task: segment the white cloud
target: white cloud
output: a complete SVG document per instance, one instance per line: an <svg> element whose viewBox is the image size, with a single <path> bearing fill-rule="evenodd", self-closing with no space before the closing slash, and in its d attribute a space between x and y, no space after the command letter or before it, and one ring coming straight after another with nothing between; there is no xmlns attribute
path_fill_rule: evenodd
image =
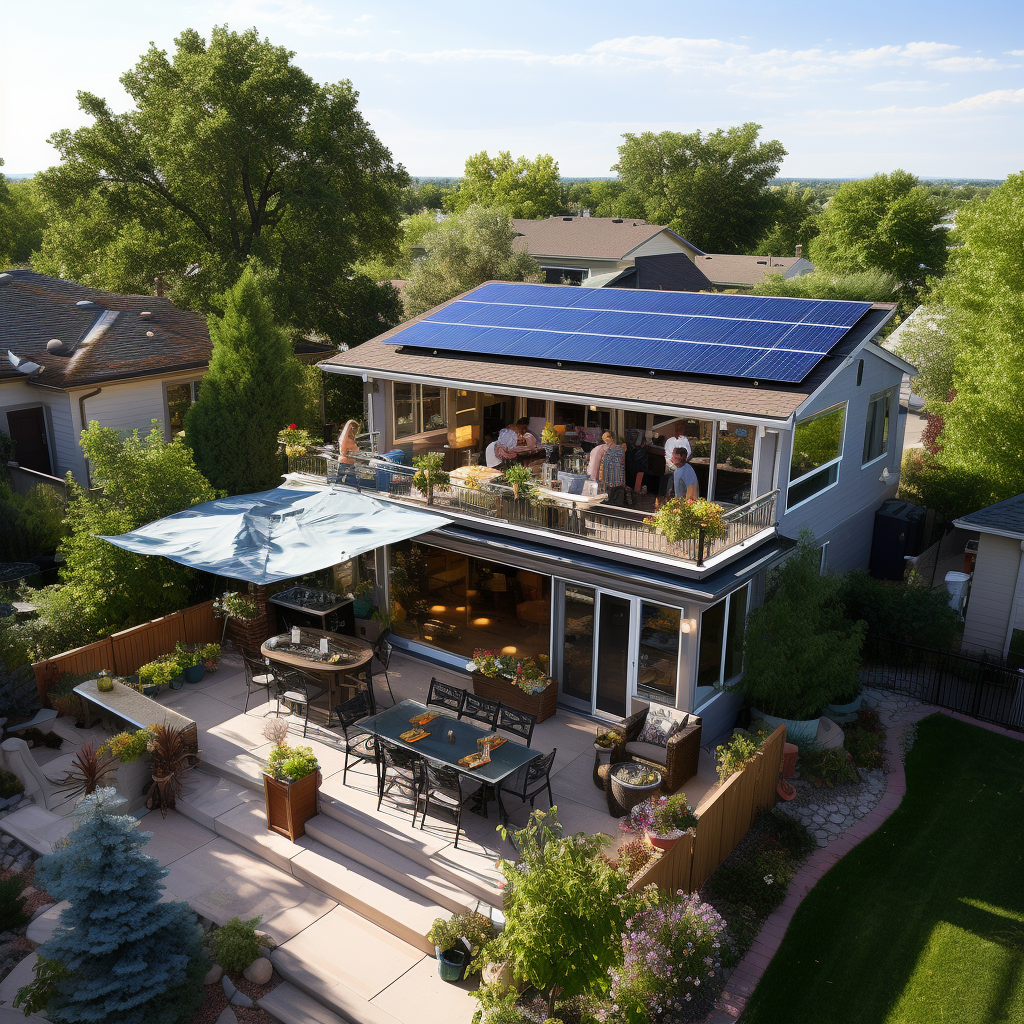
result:
<svg viewBox="0 0 1024 1024"><path fill-rule="evenodd" d="M588 52L636 53L669 58L679 58L730 52L744 52L748 47L715 39L693 39L681 37L631 36L602 41L588 48Z"/></svg>
<svg viewBox="0 0 1024 1024"><path fill-rule="evenodd" d="M1018 67L1021 65L1004 63L991 58L955 56L938 60L928 61L926 66L932 69L951 72L992 71Z"/></svg>
<svg viewBox="0 0 1024 1024"><path fill-rule="evenodd" d="M1024 56L1024 49L1015 49L1017 50L1006 51L1007 54L1013 56Z"/></svg>
<svg viewBox="0 0 1024 1024"><path fill-rule="evenodd" d="M289 29L300 35L340 35L353 36L367 34L366 30L349 27L339 28L332 25L333 15L312 3L301 0L228 0L215 5L210 12L210 17L214 24L226 23L236 30L255 25L262 33L267 25ZM358 22L368 17L353 19Z"/></svg>
<svg viewBox="0 0 1024 1024"><path fill-rule="evenodd" d="M945 83L941 85L924 80L891 80L863 86L864 91L916 92L930 91L943 87Z"/></svg>

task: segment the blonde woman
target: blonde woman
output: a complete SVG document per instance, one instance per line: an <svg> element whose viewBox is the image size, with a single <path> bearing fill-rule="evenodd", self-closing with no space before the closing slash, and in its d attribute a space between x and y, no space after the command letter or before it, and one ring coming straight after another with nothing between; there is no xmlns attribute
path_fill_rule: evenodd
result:
<svg viewBox="0 0 1024 1024"><path fill-rule="evenodd" d="M359 425L357 420L350 419L344 425L339 436L338 451L342 468L339 476L340 482L356 484L356 476L354 468L350 469L345 467L354 467L353 453L359 450L356 440Z"/></svg>

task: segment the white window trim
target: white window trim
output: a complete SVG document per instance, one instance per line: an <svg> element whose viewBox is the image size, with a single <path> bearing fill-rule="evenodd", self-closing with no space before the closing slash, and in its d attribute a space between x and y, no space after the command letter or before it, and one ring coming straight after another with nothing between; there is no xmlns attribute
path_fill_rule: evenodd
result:
<svg viewBox="0 0 1024 1024"><path fill-rule="evenodd" d="M800 508L820 495L838 486L840 481L840 470L842 459L841 457L819 467L811 473L806 474L787 484L787 503L785 511L787 514ZM831 469L833 466L837 467L836 478L834 482L816 491L793 506L788 506L789 489L795 484L803 481L818 473Z"/></svg>
<svg viewBox="0 0 1024 1024"><path fill-rule="evenodd" d="M879 455L867 462L862 462L861 468L866 469L890 457L892 453L891 443L892 439L893 417L893 399L898 390L894 388L888 388L871 396L868 401L869 410L873 401L885 394L889 396L887 415L890 427L890 433L886 440L886 449ZM867 413L865 413L865 439L868 430Z"/></svg>
<svg viewBox="0 0 1024 1024"><path fill-rule="evenodd" d="M793 452L796 442L796 431L800 424L826 415L840 408L843 410L843 426L840 438L839 452L837 457L795 478L790 478L787 483L785 510L787 514L793 511L839 484L841 473L838 467L835 481L794 505L790 506L788 502L790 489L795 485L833 466L840 467L846 450L846 435L849 423L849 402L845 401L810 415L795 423L791 433L790 468L792 464Z"/></svg>
<svg viewBox="0 0 1024 1024"><path fill-rule="evenodd" d="M732 595L745 590L747 595L743 631L744 640L751 610L750 599L752 580L747 583L728 593L725 597L701 610L699 623L693 675L693 688L689 698L691 706L696 705L696 691L700 686L697 675L700 663L700 650L703 637L703 618L706 611L720 603L725 602L723 625L722 650L720 660L718 685L713 687L713 694L698 707L694 707L693 713L697 713L726 690L728 686L743 675L743 659L741 658L740 671L728 679L724 679L725 664L727 648L729 617Z"/></svg>

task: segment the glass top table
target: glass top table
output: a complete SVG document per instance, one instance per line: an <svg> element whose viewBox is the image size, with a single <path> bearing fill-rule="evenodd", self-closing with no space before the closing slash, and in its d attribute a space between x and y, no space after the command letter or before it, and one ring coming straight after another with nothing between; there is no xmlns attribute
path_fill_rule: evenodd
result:
<svg viewBox="0 0 1024 1024"><path fill-rule="evenodd" d="M395 706L357 723L359 729L386 740L435 762L447 765L470 777L492 785L497 785L538 756L537 752L509 738L491 752L491 761L472 769L458 764L458 759L477 751L477 738L497 735L468 721L461 721L441 714L422 727L429 735L411 744L400 739L400 734L415 727L409 720L425 712L437 710L411 700L404 700ZM450 742L448 736L449 730L454 734L455 742Z"/></svg>

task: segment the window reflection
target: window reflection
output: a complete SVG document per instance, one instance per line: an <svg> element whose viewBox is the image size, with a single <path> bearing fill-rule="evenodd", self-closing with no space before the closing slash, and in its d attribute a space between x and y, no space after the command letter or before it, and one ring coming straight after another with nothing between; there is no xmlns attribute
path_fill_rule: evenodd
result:
<svg viewBox="0 0 1024 1024"><path fill-rule="evenodd" d="M693 707L697 710L740 674L742 667L743 648L749 588L745 586L705 610L701 616L698 660L697 683Z"/></svg>
<svg viewBox="0 0 1024 1024"><path fill-rule="evenodd" d="M637 690L639 696L675 706L680 637L680 610L643 602L641 606L641 625Z"/></svg>

